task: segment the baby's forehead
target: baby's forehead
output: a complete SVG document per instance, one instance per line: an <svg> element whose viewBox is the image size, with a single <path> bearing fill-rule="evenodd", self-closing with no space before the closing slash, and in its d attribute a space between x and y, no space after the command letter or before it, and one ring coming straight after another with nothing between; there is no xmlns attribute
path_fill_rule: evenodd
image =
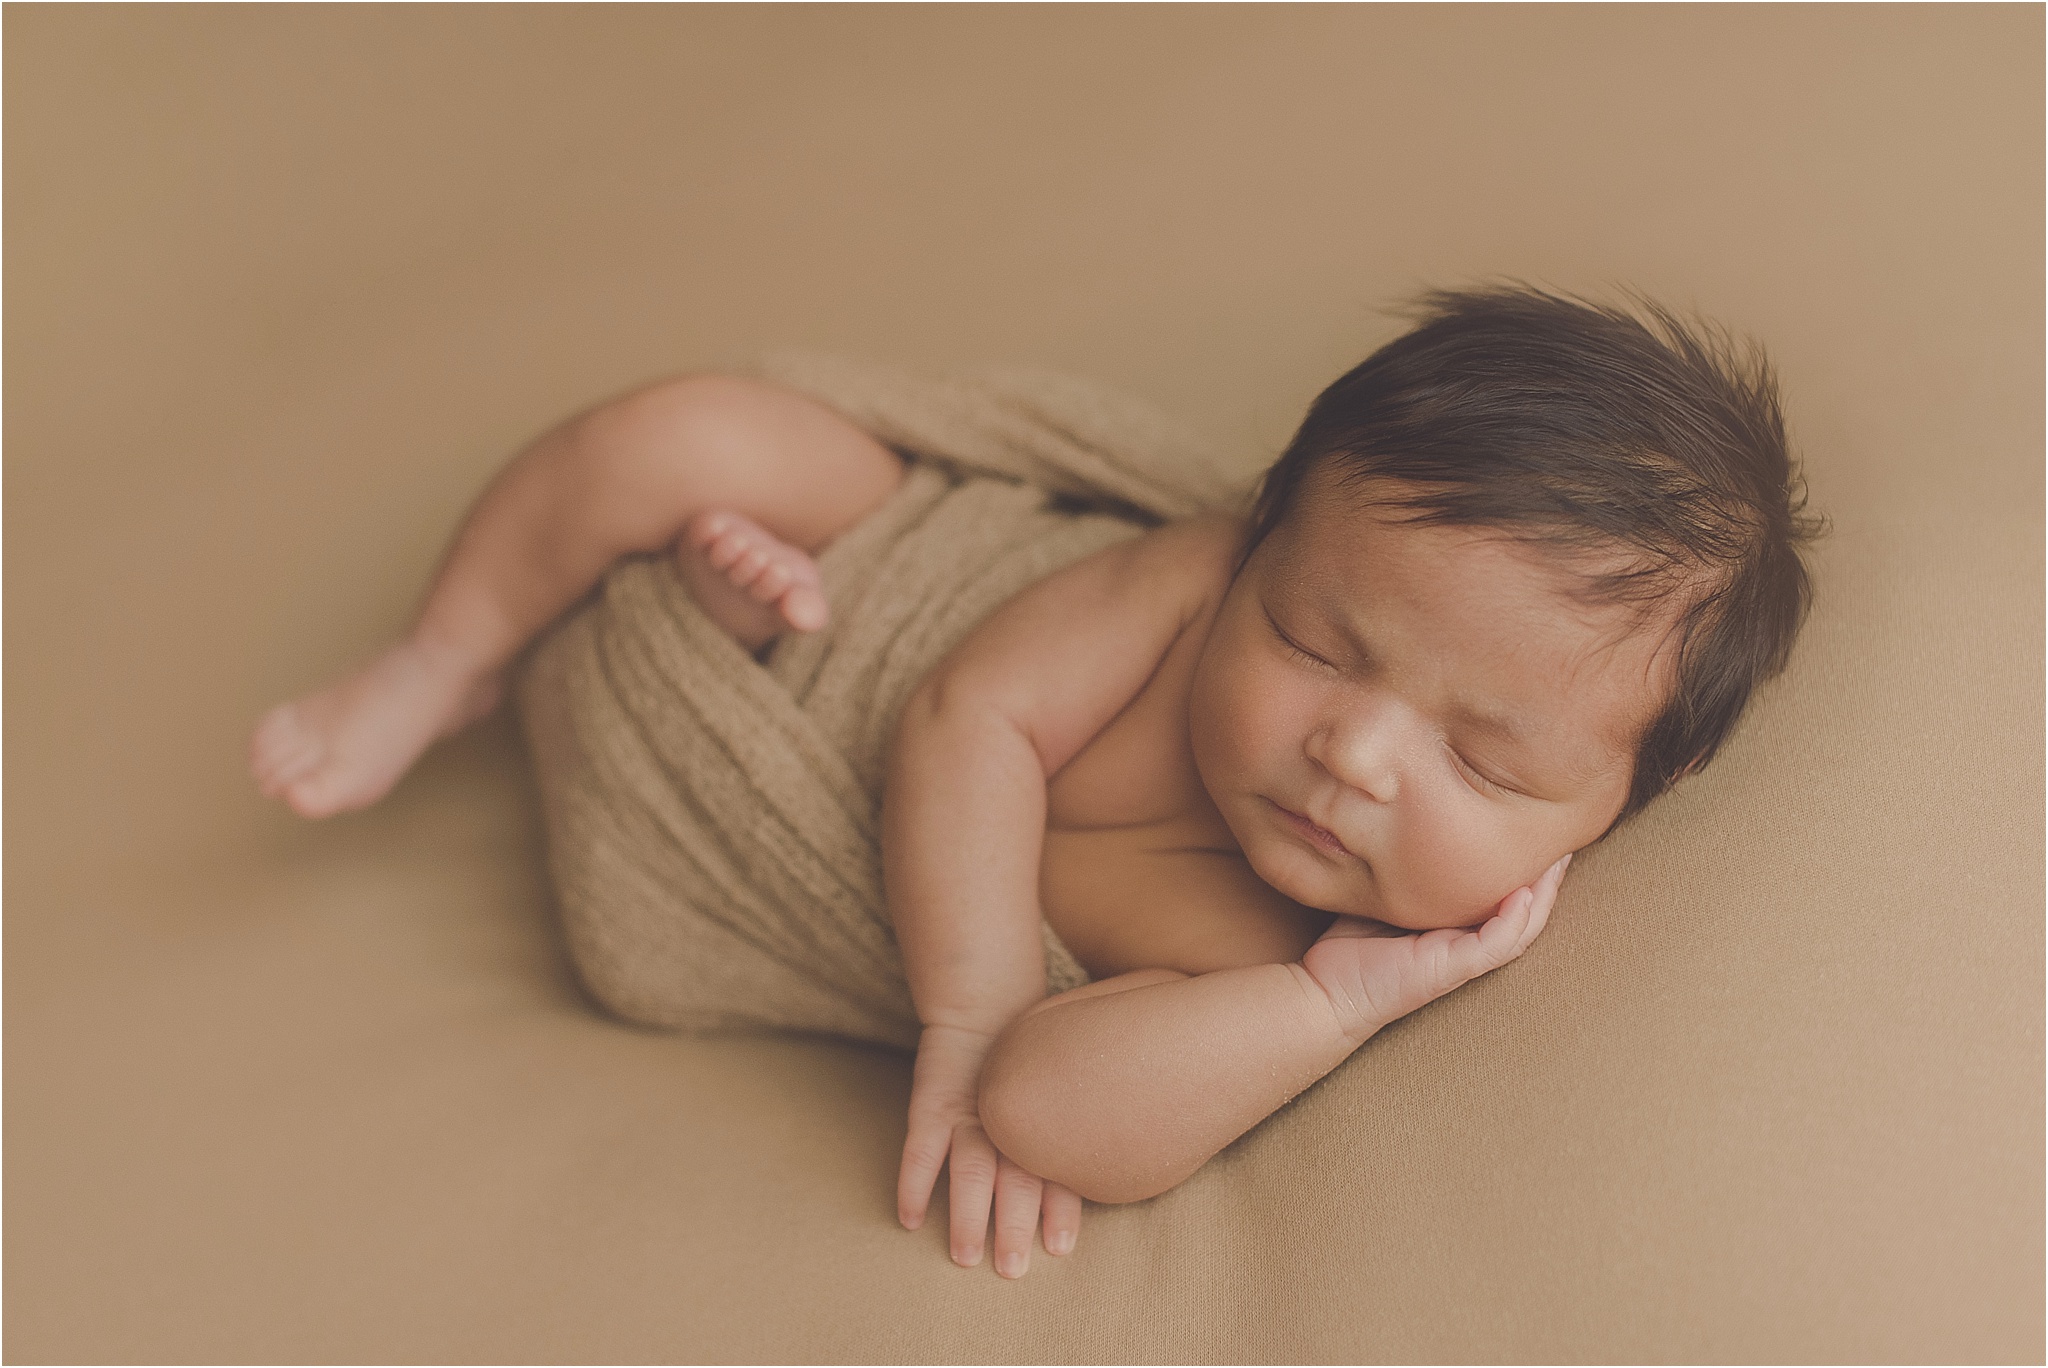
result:
<svg viewBox="0 0 2048 1368"><path fill-rule="evenodd" d="M1267 539L1288 580L1302 588L1369 597L1373 588L1373 560L1391 555L1405 561L1421 561L1438 574L1477 562L1502 585L1524 590L1524 605L1545 615L1572 621L1615 642L1630 637L1663 638L1707 588L1644 551L1618 542L1565 536L1538 526L1456 520L1394 503L1402 486L1389 491L1381 481L1329 488L1311 481L1301 502Z"/></svg>

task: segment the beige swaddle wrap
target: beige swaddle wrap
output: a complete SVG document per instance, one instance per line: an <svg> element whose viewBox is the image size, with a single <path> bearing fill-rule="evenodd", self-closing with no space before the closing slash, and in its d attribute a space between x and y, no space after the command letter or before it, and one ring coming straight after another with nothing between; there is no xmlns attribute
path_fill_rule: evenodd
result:
<svg viewBox="0 0 2048 1368"><path fill-rule="evenodd" d="M596 593L538 644L521 671L518 696L546 813L549 859L570 950L589 990L612 1011L637 1022L696 1029L783 1028L913 1047L919 1027L883 899L878 822L888 743L899 708L922 677L997 605L1050 572L1161 520L1238 504L1244 481L1142 403L1071 378L1009 371L959 379L924 379L817 355L783 354L739 368L824 401L911 460L904 484L883 507L826 549L819 563L833 620L822 632L784 636L760 664L698 609L668 557L635 557L613 568ZM1087 977L1048 926L1044 933L1049 991L1079 986Z"/></svg>

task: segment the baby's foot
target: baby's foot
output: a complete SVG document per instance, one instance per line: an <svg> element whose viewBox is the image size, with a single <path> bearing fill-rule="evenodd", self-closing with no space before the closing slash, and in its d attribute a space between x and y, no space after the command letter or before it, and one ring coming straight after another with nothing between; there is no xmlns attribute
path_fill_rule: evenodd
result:
<svg viewBox="0 0 2048 1368"><path fill-rule="evenodd" d="M494 708L501 688L495 675L480 682L455 664L407 640L389 649L369 665L329 687L273 708L259 722L251 743L251 770L263 794L281 799L303 817L321 817L368 806L389 791L431 741L461 728Z"/></svg>
<svg viewBox="0 0 2048 1368"><path fill-rule="evenodd" d="M751 520L730 511L710 510L692 518L676 551L685 578L702 609L753 653L786 630L817 631L829 618L817 565L807 553L773 536Z"/></svg>

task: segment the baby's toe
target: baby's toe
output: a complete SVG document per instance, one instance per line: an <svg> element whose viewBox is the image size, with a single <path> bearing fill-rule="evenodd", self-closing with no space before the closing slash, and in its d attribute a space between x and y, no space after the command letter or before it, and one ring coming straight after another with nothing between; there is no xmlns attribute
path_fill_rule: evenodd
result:
<svg viewBox="0 0 2048 1368"><path fill-rule="evenodd" d="M736 587L745 589L750 586L771 563L772 558L767 549L755 545L741 555L725 572L730 582Z"/></svg>
<svg viewBox="0 0 2048 1368"><path fill-rule="evenodd" d="M771 561L763 569L748 589L751 596L762 603L772 603L781 596L792 586L792 576L789 567L783 562Z"/></svg>
<svg viewBox="0 0 2048 1368"><path fill-rule="evenodd" d="M289 807L301 817L316 819L334 815L345 807L340 786L330 772L317 773L285 786L282 797Z"/></svg>
<svg viewBox="0 0 2048 1368"><path fill-rule="evenodd" d="M725 573L753 547L753 541L743 530L732 528L721 533L704 548L704 555L707 563L713 568Z"/></svg>
<svg viewBox="0 0 2048 1368"><path fill-rule="evenodd" d="M279 759L274 759L269 766L258 774L259 790L267 797L279 797L282 790L318 770L322 752L318 747L309 747Z"/></svg>
<svg viewBox="0 0 2048 1368"><path fill-rule="evenodd" d="M701 551L707 550L712 544L732 528L732 517L721 510L713 510L695 515L686 526L685 536L689 544Z"/></svg>
<svg viewBox="0 0 2048 1368"><path fill-rule="evenodd" d="M782 598L779 606L783 616L793 629L807 632L820 630L828 621L828 606L821 592L814 585L800 584L791 588Z"/></svg>
<svg viewBox="0 0 2048 1368"><path fill-rule="evenodd" d="M251 771L266 796L277 796L276 790L307 772L317 764L323 749L317 737L303 726L291 705L282 705L266 715L257 728L251 745Z"/></svg>
<svg viewBox="0 0 2048 1368"><path fill-rule="evenodd" d="M786 563L792 587L801 586L819 588L822 582L816 561L810 556L792 548Z"/></svg>

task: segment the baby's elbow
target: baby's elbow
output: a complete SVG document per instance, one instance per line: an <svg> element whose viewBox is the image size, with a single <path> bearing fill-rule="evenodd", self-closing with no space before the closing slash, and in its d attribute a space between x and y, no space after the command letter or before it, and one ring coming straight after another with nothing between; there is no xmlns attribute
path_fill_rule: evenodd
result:
<svg viewBox="0 0 2048 1368"><path fill-rule="evenodd" d="M1061 1128L1048 1114L1049 1109L1034 1068L1012 1048L1012 1035L1005 1035L985 1064L979 1088L978 1109L984 1132L1000 1152L1040 1177L1054 1177L1046 1171L1048 1163L1064 1167L1057 1142Z"/></svg>
<svg viewBox="0 0 2048 1368"><path fill-rule="evenodd" d="M1191 1171L1168 1171L1155 1162L1149 1162L1134 1151L1076 1162L1067 1178L1054 1178L1089 1201L1110 1205L1139 1202L1161 1195L1184 1181Z"/></svg>
<svg viewBox="0 0 2048 1368"><path fill-rule="evenodd" d="M985 1133L1000 1152L1027 1171L1068 1188L1089 1201L1116 1205L1148 1199L1174 1187L1186 1174L1165 1175L1146 1163L1139 1147L1113 1134L1115 1129L1081 1111L1070 1089L1062 1089L1051 1072L998 1047L984 1072L980 1094L980 1115Z"/></svg>

